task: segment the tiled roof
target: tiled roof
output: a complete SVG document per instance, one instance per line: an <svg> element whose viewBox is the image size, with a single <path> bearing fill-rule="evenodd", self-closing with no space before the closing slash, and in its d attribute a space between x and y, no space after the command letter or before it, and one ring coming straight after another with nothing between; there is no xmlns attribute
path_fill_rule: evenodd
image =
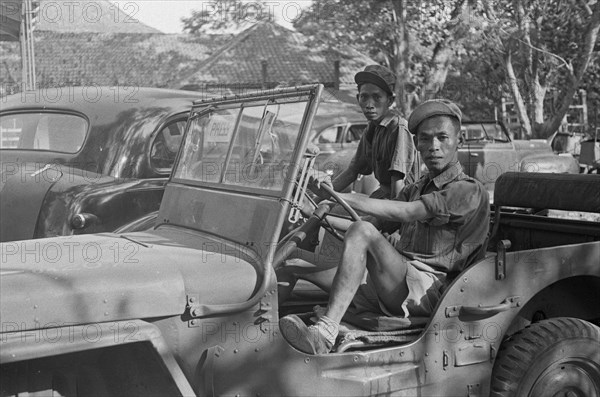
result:
<svg viewBox="0 0 600 397"><path fill-rule="evenodd" d="M200 62L206 59L214 50L214 45L207 43L188 35L116 33L101 33L85 32L81 33L40 31L35 33L35 49L36 71L38 83L41 87L69 85L84 85L88 84L105 85L132 85L177 88L181 86L182 79L197 69ZM4 64L0 71L0 82L9 84L11 78L20 82L21 73L20 56L18 43L0 43L0 54Z"/></svg>
<svg viewBox="0 0 600 397"><path fill-rule="evenodd" d="M269 84L289 85L319 82L331 85L335 81L334 64L336 60L340 60L340 84L354 84L353 75L365 66L376 62L361 53L349 48L342 53L331 49L309 47L303 35L272 22L259 22L239 34L220 50L203 63L198 70L186 79L187 84L259 85L263 82L261 61L267 61L267 80Z"/></svg>

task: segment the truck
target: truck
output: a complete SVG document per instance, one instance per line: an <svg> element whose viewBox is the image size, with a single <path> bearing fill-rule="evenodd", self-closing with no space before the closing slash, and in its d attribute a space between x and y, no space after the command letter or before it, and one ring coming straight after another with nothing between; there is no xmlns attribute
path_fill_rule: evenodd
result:
<svg viewBox="0 0 600 397"><path fill-rule="evenodd" d="M152 395L217 396L366 396L385 395L408 396L600 396L600 305L600 224L586 216L600 213L599 176L508 172L497 178L487 254L452 278L430 318L405 318L401 327L380 331L348 328L331 354L311 355L295 350L282 335L278 320L283 313L305 313L319 295L298 293L291 301L278 301L276 271L298 246L312 246L329 206L324 202L309 216L302 205L316 151L306 145L323 86L310 85L194 102L173 171L167 182L156 225L147 231L77 235L1 243L0 286L0 396L14 396L23 394L145 396ZM333 195L350 213L353 209Z"/></svg>

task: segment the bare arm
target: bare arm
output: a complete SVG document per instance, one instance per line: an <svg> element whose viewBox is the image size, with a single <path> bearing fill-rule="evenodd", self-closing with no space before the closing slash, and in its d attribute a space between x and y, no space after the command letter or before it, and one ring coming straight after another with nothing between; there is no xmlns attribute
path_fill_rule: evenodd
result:
<svg viewBox="0 0 600 397"><path fill-rule="evenodd" d="M430 216L423 202L419 200L408 202L392 200L384 200L367 198L361 195L346 193L340 193L340 196L347 201L350 206L357 210L373 216L381 220L397 222L408 222L428 219Z"/></svg>
<svg viewBox="0 0 600 397"><path fill-rule="evenodd" d="M352 183L357 179L358 173L349 168L347 168L335 178L332 182L333 187L335 191L341 191L348 187Z"/></svg>

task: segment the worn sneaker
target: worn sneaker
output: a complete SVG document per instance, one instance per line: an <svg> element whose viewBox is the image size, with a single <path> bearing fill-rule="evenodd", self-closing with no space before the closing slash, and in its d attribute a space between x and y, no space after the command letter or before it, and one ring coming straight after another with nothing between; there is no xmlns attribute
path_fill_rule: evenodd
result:
<svg viewBox="0 0 600 397"><path fill-rule="evenodd" d="M320 330L317 325L312 325L308 326L296 315L287 315L289 316L282 317L279 322L280 329L285 339L296 349L308 354L325 354L331 351L333 344Z"/></svg>

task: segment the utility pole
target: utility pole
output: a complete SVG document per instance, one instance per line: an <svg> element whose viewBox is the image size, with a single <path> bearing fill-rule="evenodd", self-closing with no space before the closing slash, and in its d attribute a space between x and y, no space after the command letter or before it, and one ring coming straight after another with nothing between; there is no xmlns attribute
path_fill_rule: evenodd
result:
<svg viewBox="0 0 600 397"><path fill-rule="evenodd" d="M22 81L25 90L32 90L36 88L35 58L34 49L33 30L36 17L39 7L39 2L34 2L31 0L23 0L21 15L20 41L22 64Z"/></svg>

